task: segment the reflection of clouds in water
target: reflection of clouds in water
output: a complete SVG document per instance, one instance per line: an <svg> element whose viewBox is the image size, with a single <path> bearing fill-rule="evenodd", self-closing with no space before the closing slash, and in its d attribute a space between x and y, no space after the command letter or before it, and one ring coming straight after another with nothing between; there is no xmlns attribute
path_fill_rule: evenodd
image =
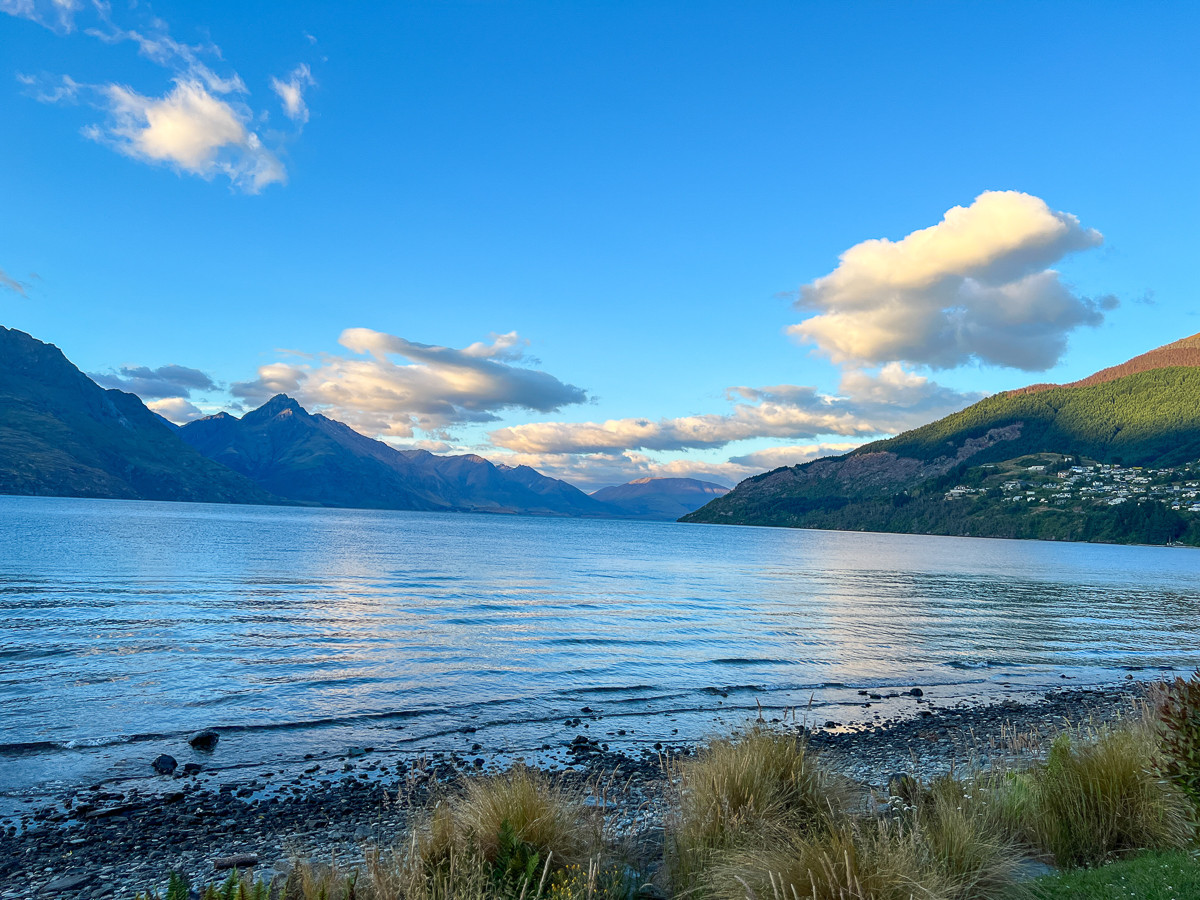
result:
<svg viewBox="0 0 1200 900"><path fill-rule="evenodd" d="M1194 581L1194 557L1185 552L1138 548L492 516L2 498L0 502L0 657L14 674L0 685L0 743L35 733L59 740L194 728L198 709L209 710L215 724L284 724L328 718L358 722L406 711L440 709L451 725L465 715L547 721L577 713L586 688L613 688L601 703L653 716L753 705L754 692L723 697L704 690L754 684L800 702L820 683L978 682L998 672L1058 673L1063 666L1184 665L1200 656L1200 599ZM2 654L44 646L50 655L13 658Z"/></svg>

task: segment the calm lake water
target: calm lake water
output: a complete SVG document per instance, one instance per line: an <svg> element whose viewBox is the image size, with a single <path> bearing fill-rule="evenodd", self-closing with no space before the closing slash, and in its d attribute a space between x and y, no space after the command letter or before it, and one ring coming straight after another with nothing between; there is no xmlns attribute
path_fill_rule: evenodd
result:
<svg viewBox="0 0 1200 900"><path fill-rule="evenodd" d="M296 764L306 753L331 757L354 745L401 751L450 750L522 753L570 740L582 728L566 721L582 714L592 736L619 746L698 738L764 710L803 707L814 721L863 722L888 711L864 706L858 689L920 686L939 703L985 692L1030 692L1188 668L1200 661L1200 554L1194 550L544 518L0 497L0 793L7 796L144 773L157 752L198 759L182 738L203 726L223 729L220 748L205 764L223 767Z"/></svg>

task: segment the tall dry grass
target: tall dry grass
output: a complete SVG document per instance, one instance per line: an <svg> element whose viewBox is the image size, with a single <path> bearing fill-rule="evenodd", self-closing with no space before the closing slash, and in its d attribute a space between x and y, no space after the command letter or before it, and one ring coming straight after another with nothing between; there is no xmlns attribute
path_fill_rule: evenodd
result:
<svg viewBox="0 0 1200 900"><path fill-rule="evenodd" d="M892 815L843 817L825 830L791 838L785 842L735 848L718 855L708 879L710 895L721 900L743 900L748 897L775 900L983 900L1011 900L1025 896L1016 878L1022 854L1017 846L994 827L999 815L993 811L992 800L969 782L943 776L927 786L909 784L908 802L895 797Z"/></svg>
<svg viewBox="0 0 1200 900"><path fill-rule="evenodd" d="M1162 749L1155 734L1137 721L1122 725L1060 735L1052 744L1045 762L1008 778L1006 799L1009 825L1033 847L1050 855L1058 866L1093 866L1116 856L1142 851L1183 849L1193 845L1196 837L1195 810L1179 787L1159 774L1156 761Z"/></svg>
<svg viewBox="0 0 1200 900"><path fill-rule="evenodd" d="M678 766L678 809L669 828L667 844L668 864L674 884L683 889L694 888L716 854L743 844L773 844L797 836L825 830L840 813L845 798L837 780L817 760L800 737L757 726L733 737L709 741L698 753Z"/></svg>

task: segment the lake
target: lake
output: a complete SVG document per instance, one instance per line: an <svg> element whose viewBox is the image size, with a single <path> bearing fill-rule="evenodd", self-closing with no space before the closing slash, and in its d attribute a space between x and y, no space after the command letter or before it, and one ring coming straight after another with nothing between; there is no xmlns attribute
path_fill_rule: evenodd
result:
<svg viewBox="0 0 1200 900"><path fill-rule="evenodd" d="M209 766L296 765L308 754L330 758L354 746L409 752L448 750L522 755L561 745L588 724L591 736L623 748L697 739L763 712L778 717L790 708L816 722L863 723L894 711L896 704L865 706L859 691L920 686L938 704L981 694L1020 694L1181 671L1200 662L1200 554L1196 550L527 517L0 497L0 794L10 799L76 784L143 775L159 751L197 760L183 738L201 727L221 728L222 740Z"/></svg>

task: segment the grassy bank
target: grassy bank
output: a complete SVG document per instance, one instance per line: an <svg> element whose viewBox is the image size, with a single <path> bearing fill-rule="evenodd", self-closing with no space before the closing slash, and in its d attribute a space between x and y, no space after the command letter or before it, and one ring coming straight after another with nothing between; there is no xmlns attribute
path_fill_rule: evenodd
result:
<svg viewBox="0 0 1200 900"><path fill-rule="evenodd" d="M656 827L617 833L604 811L608 785L569 783L525 767L467 779L430 799L397 846L368 853L364 864L350 871L328 862L303 861L268 884L247 873L201 888L201 897L306 900L429 900L467 898L507 900L695 897L716 900L995 900L1043 897L1187 897L1194 883L1200 772L1200 673L1154 690L1141 708L1120 723L1063 729L1034 761L1015 765L1012 753L979 760L971 769L931 778L896 777L885 792L871 791L830 769L801 736L760 725L710 743L681 761L664 760L672 793ZM176 878L158 897L183 900L191 886ZM1049 867L1060 873L1033 880L1030 875Z"/></svg>

